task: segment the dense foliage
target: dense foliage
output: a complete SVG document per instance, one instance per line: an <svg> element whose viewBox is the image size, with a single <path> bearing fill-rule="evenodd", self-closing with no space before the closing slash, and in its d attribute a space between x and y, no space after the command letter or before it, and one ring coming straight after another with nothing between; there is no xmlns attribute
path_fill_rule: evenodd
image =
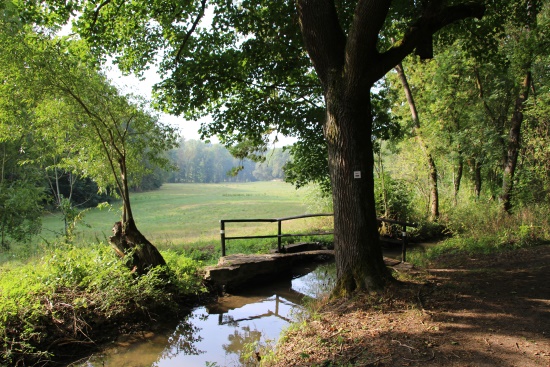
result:
<svg viewBox="0 0 550 367"><path fill-rule="evenodd" d="M401 117L404 128L411 133L407 139L389 145L393 149L385 151L384 162L392 176L406 181L415 198L415 207L419 216L426 215L430 202L427 161L417 138L421 136L438 169L438 181L442 199L443 221L453 213L455 207L464 205L481 206L481 202L492 201L500 203L504 210L521 212L527 206L548 205L550 198L548 188L548 171L544 157L549 147L546 104L548 85L548 35L544 28L548 23L550 7L547 1L531 2L532 7L517 9L518 3L508 3L509 10L491 14L480 21L480 28L469 33L470 38L461 38L458 30L441 34L436 45L434 59L428 62L412 57L404 60L403 64L417 107L421 127L415 129L402 87L395 72L389 74L387 79L392 86L393 100L392 113ZM483 39L484 53L469 42L472 38ZM483 33L492 26L495 33Z"/></svg>
<svg viewBox="0 0 550 367"><path fill-rule="evenodd" d="M0 23L0 44L3 50L0 72L3 82L0 86L3 97L0 104L0 145L1 151L0 200L3 206L1 222L2 246L8 248L8 240L28 240L38 227L42 208L52 206L65 214L67 238L69 234L69 224L75 216L77 206L96 205L102 199L97 192L120 196L124 204L123 217L128 217L130 212L129 187L158 187L160 183L151 178L161 170L170 167L165 153L175 145L175 129L160 123L157 116L139 98L120 93L91 61L89 49L81 41L60 37L53 37L47 32L33 26L11 2L3 2Z"/></svg>

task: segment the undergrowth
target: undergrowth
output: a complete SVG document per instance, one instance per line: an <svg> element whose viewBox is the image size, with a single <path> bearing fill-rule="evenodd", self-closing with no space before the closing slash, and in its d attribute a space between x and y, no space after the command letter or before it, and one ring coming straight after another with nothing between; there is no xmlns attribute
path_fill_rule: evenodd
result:
<svg viewBox="0 0 550 367"><path fill-rule="evenodd" d="M410 251L408 255L408 261L418 266L427 266L438 258L445 255L462 255L489 254L550 243L550 208L545 205L533 205L529 207L520 208L511 214L503 213L498 203L479 203L475 206L469 206L455 210L447 217L442 220L448 233L453 235L434 246L423 250Z"/></svg>
<svg viewBox="0 0 550 367"><path fill-rule="evenodd" d="M172 252L163 252L168 268L158 267L141 276L131 273L122 260L117 257L109 246L102 243L86 247L63 245L46 252L42 258L17 265L4 265L0 270L0 365L44 365L55 356L59 346L92 344L103 328L115 324L117 320L134 319L146 319L163 310L176 310L183 298L197 295L205 290L198 274L200 263Z"/></svg>

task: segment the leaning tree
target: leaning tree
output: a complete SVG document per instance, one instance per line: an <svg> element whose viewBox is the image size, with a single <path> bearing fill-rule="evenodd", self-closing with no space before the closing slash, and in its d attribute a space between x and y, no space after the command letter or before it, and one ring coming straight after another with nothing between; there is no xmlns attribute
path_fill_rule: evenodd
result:
<svg viewBox="0 0 550 367"><path fill-rule="evenodd" d="M35 105L29 118L18 125L16 120L10 122L12 129L24 129L38 143L56 141L47 153L57 159L54 165L84 177L91 177L102 189L113 188L122 198L122 219L115 224L110 242L121 257L130 255L128 263L137 273L143 273L152 267L166 264L159 252L137 228L130 200L130 187L150 171L150 167L143 164L144 158L151 166L168 168L170 164L165 153L176 145L175 129L160 123L157 116L146 108L146 102L137 97L121 94L95 66L84 42L68 38L52 38L27 28L17 34L18 45L10 60L12 68L20 68L23 82L20 87L34 90Z"/></svg>
<svg viewBox="0 0 550 367"><path fill-rule="evenodd" d="M71 139L67 139L68 144L77 145L80 153L66 158L62 163L83 175L94 178L101 188L114 187L122 200L122 219L114 225L113 234L109 239L111 244L120 257L131 255L129 263L137 273L144 273L152 267L166 264L158 249L137 229L130 198L130 186L140 180L151 169L142 163L144 159L156 167L170 167L165 153L176 146L176 136L174 128L160 123L156 115L146 110L147 103L140 98L123 95L100 73L84 64L77 58L69 58L66 53L76 52L72 47L85 54L78 42L53 41L45 51L47 63L37 65L38 69L47 74L47 87L54 92L73 118L63 121L70 132Z"/></svg>

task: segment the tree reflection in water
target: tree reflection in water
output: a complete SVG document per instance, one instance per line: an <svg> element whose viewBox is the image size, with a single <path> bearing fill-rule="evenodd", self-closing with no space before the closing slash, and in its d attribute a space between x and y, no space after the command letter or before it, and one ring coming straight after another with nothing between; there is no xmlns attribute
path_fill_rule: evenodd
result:
<svg viewBox="0 0 550 367"><path fill-rule="evenodd" d="M305 294L310 298L317 299L321 297L329 295L333 288L336 280L336 268L333 262L330 263L322 264L318 266L312 271L301 277L298 282L293 281L292 288L296 291Z"/></svg>
<svg viewBox="0 0 550 367"><path fill-rule="evenodd" d="M247 367L258 366L257 352L263 353L274 346L280 331L291 319L299 319L299 305L303 304L304 299L318 298L330 292L335 278L335 268L333 264L319 266L315 269L311 266L304 267L300 273L294 273L298 278L282 280L276 283L263 286L255 286L237 294L225 295L211 305L196 308L174 328L142 338L137 337L115 346L110 350L92 357L78 366L87 367L106 367L125 366L148 367L166 367L243 366Z"/></svg>
<svg viewBox="0 0 550 367"><path fill-rule="evenodd" d="M240 366L249 366L256 361L252 355L260 345L262 334L260 331L250 329L250 327L245 326L240 329L242 331L235 329L233 333L228 336L229 344L222 345L222 347L227 354L236 354L239 359Z"/></svg>
<svg viewBox="0 0 550 367"><path fill-rule="evenodd" d="M177 355L198 355L206 352L198 349L195 345L204 339L198 334L202 329L194 325L189 322L189 316L177 325L173 333L168 337L168 345L159 356L158 361L175 358ZM207 319L208 314L199 316L199 319L203 321ZM157 367L159 362L155 362L151 367Z"/></svg>
<svg viewBox="0 0 550 367"><path fill-rule="evenodd" d="M232 354L238 356L238 362L234 364L246 367L259 366L257 351L271 348L275 342L274 340L262 340L262 332L243 325L239 329L239 324L244 321L250 321L264 318L275 317L290 322L288 313L283 315L279 314L279 307L280 303L292 305L298 305L303 303L305 299L314 299L328 295L334 286L336 275L336 269L333 263L327 263L316 267L313 271L307 269L306 275L294 280L289 287L284 287L275 291L275 295L265 300L275 300L275 309L261 314L253 315L249 315L245 318L237 319L227 313L221 312L218 317L218 324L236 327L232 334L228 335L228 339L229 343L221 345L227 355Z"/></svg>

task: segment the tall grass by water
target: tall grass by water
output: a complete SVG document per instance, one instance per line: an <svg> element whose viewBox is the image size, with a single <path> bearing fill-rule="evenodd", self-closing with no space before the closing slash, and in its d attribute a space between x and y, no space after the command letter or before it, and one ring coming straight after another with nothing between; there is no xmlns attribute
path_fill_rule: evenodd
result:
<svg viewBox="0 0 550 367"><path fill-rule="evenodd" d="M446 218L441 218L440 223L443 223L449 237L439 242L435 245L409 252L407 259L416 265L425 267L442 256L466 254L471 256L479 254L491 254L539 245L550 244L550 207L546 205L533 205L516 208L514 212L510 214L503 212L499 202L481 202L467 205L459 206L449 213Z"/></svg>

